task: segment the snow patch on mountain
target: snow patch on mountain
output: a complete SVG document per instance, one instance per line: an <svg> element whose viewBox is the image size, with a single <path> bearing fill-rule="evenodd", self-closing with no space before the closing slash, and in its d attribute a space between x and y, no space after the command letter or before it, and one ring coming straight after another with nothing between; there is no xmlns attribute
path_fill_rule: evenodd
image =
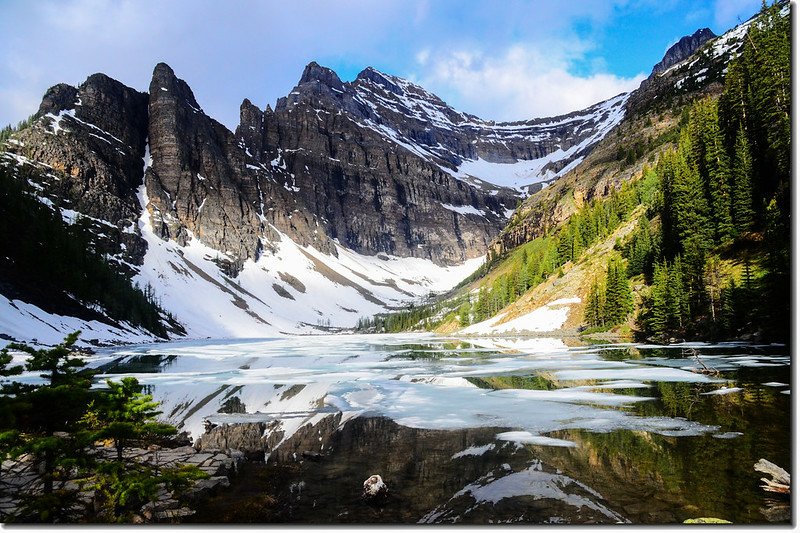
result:
<svg viewBox="0 0 800 533"><path fill-rule="evenodd" d="M224 254L203 244L200 239L192 236L186 246L160 239L152 230L145 186L141 186L138 193L143 212L138 225L148 246L143 265L134 279L142 286L151 285L166 310L172 313L185 327L189 337L235 338L318 333L329 328L347 328L355 326L360 318L403 307L435 293L446 291L473 272L483 263L483 256L454 267L441 267L428 260L384 255L365 256L335 244L336 256L323 253L311 247L302 247L273 227L278 239L273 245L275 251L262 254L257 260L247 260L236 278L225 275L216 262L226 258Z"/></svg>
<svg viewBox="0 0 800 533"><path fill-rule="evenodd" d="M47 312L32 304L0 295L0 334L17 340L36 344L53 345L61 343L66 335L77 330L82 332L77 345L84 346L96 344L140 343L151 342L157 339L153 335L144 330L123 322L115 326L95 320L87 320ZM0 348L8 344L8 340L0 339Z"/></svg>
<svg viewBox="0 0 800 533"><path fill-rule="evenodd" d="M475 186L469 178L475 178L493 185L512 188L524 193L530 185L555 179L577 166L592 146L599 141L624 118L625 106L629 93L622 94L578 112L564 116L509 123L496 123L456 111L436 96L409 81L368 68L353 86L355 90L354 100L371 110L371 117L355 123L380 133L390 141L435 164L444 172ZM503 150L508 149L507 142L514 140L535 143L550 141L555 142L555 147L541 157L530 159L517 158L513 161L494 162L480 155L486 148L478 149L478 155L469 159L440 142L431 143L430 138L437 138L435 131L447 138L452 135L480 139L488 145L503 145ZM421 135L415 128L408 131L401 131L392 126L394 113L414 122L429 135ZM572 145L562 146L564 139L573 136L580 138L588 129L592 134ZM458 168L454 171L450 167L453 163Z"/></svg>
<svg viewBox="0 0 800 533"><path fill-rule="evenodd" d="M539 332L551 332L560 329L567 320L570 310L569 306L580 303L580 298L564 298L553 301L530 312L508 321L502 322L506 315L502 313L491 318L462 329L459 333L474 335L486 335L512 333Z"/></svg>

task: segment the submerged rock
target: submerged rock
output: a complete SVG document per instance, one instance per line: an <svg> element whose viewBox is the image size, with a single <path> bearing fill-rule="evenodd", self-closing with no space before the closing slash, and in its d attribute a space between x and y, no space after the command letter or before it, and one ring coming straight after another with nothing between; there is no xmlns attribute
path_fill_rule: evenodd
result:
<svg viewBox="0 0 800 533"><path fill-rule="evenodd" d="M375 474L369 477L368 479L364 481L363 486L362 498L369 503L375 503L383 501L388 495L388 488L380 475Z"/></svg>

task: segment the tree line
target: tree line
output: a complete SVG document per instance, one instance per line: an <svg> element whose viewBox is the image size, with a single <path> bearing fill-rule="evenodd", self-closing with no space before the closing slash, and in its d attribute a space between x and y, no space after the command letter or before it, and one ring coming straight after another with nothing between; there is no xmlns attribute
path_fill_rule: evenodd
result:
<svg viewBox="0 0 800 533"><path fill-rule="evenodd" d="M629 275L643 274L651 289L640 313L639 326L644 335L661 338L693 336L719 338L732 337L744 331L761 331L769 338L786 339L789 331L791 130L790 117L790 21L779 14L779 5L765 6L747 33L741 55L730 63L720 99L706 98L691 106L676 148L661 155L655 169L661 184L653 221L643 221L626 249Z"/></svg>
<svg viewBox="0 0 800 533"><path fill-rule="evenodd" d="M71 225L64 222L59 211L40 202L24 181L13 176L7 167L0 166L0 241L5 258L0 264L0 280L23 292L35 290L39 299L51 302L61 301L68 305L73 297L84 304L100 306L108 317L142 327L159 336L165 337L167 332L162 319L169 316L161 308L151 288L134 286L128 278L116 271L102 255L94 250L88 230L80 219Z"/></svg>
<svg viewBox="0 0 800 533"><path fill-rule="evenodd" d="M106 381L107 389L91 389L93 373L86 369L82 356L73 349L81 332L74 332L52 349L36 349L25 344L12 343L0 352L0 459L6 469L8 459L27 461L39 475L40 482L17 488L18 492L5 495L20 501L14 513L2 517L5 522L37 523L100 522L130 522L145 504L154 500L161 489L181 492L193 481L207 476L196 467L158 468L126 458L124 451L134 444L141 447L160 442L177 432L174 427L157 421L158 406L134 377L123 378L120 382ZM116 454L106 460L96 454L96 443L105 441L113 443ZM21 383L13 380L24 371L39 374L40 384ZM12 365L13 359L9 349L28 355L24 365ZM91 503L81 499L82 493L94 494ZM6 472L0 472L4 479L12 477Z"/></svg>

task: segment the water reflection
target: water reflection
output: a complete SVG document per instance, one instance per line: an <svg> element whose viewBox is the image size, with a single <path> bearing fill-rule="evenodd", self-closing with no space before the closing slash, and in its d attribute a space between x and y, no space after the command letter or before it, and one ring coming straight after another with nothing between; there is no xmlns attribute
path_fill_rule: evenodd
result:
<svg viewBox="0 0 800 533"><path fill-rule="evenodd" d="M172 421L198 436L205 420L221 423L258 419L270 421L273 432L271 458L280 457L284 450L308 451L302 432L341 412L341 424L330 426L327 441L339 443L326 450L319 465L282 463L287 487L320 476L327 481L302 493L315 495L308 500L291 491L291 515L276 511L258 520L297 520L299 516L317 516L321 522L372 520L390 522L441 521L508 521L519 517L528 522L605 522L670 523L699 516L715 516L738 522L763 522L763 499L752 464L763 457L788 469L790 465L790 358L785 347L734 344L669 346L623 345L583 345L571 340L537 338L463 339L422 335L313 337L228 342L210 341L119 348L99 353L92 364L110 377L133 373L151 389ZM378 449L395 441L396 450L388 450L383 469L403 482L404 499L424 502L403 512L385 510L373 517L352 501L339 502L335 515L303 514L315 502L332 501L330 493L368 477ZM397 445L407 432L442 454ZM483 454L451 457L471 446L486 447ZM368 426L355 428L363 420L385 420ZM438 473L436 490L430 487L432 471ZM524 494L509 495L509 487L518 487ZM390 470L402 462L402 473ZM475 464L457 476L466 463Z"/></svg>

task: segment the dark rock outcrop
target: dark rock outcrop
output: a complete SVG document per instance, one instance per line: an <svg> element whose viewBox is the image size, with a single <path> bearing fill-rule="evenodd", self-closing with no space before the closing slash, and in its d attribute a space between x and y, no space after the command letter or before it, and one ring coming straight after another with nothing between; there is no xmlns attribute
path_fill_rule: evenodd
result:
<svg viewBox="0 0 800 533"><path fill-rule="evenodd" d="M235 276L246 259L255 259L280 240L279 231L295 242L335 254L334 242L361 253L427 258L439 264L454 264L484 254L519 200L519 192L491 184L458 169L466 160L506 163L539 158L558 150L583 147L545 166L552 175L591 149L591 138L611 111L600 106L562 117L513 123L496 123L455 111L438 97L405 80L367 68L352 82L345 83L331 70L312 62L306 67L296 87L272 109L260 110L245 98L240 108L240 124L233 133L203 112L188 85L165 64L156 65L147 95L98 73L79 87L56 85L44 96L35 125L18 136L21 144L10 146L11 151L54 169L53 177L41 185L54 202L119 228L109 238L108 251L126 263L140 264L145 248L136 223L144 200L156 235L186 245L193 237L219 252L224 270ZM144 182L146 198L136 196Z"/></svg>
<svg viewBox="0 0 800 533"><path fill-rule="evenodd" d="M316 237L312 230L313 218L277 183L273 172L248 154L246 149L227 128L203 113L186 83L176 77L168 65L160 64L155 69L150 87L149 113L150 117L149 142L152 165L147 169L145 181L154 228L165 239L172 238L184 245L190 235L196 236L205 244L222 252L234 265L259 256L263 245L262 238L271 235L269 225L287 233L299 244L315 244L324 249L325 243L315 243Z"/></svg>
<svg viewBox="0 0 800 533"><path fill-rule="evenodd" d="M703 28L698 30L692 35L682 37L679 41L668 49L661 61L654 66L651 75L663 72L694 54L700 46L709 40L718 36L708 28Z"/></svg>
<svg viewBox="0 0 800 533"><path fill-rule="evenodd" d="M128 262L140 263L146 249L135 234L123 230L134 226L141 210L136 193L143 176L143 163L148 125L147 96L102 74L94 74L77 88L62 84L54 86L45 94L34 124L17 134L15 142L4 146L11 153L44 169L38 175L42 192L55 204L104 222L97 244L99 249L114 254L124 248Z"/></svg>
<svg viewBox="0 0 800 533"><path fill-rule="evenodd" d="M276 422L254 421L229 424L223 424L207 428L206 432L197 439L194 446L197 450L202 452L225 449L233 449L241 451L245 456L263 461L265 453L269 453L275 442L264 434L271 435L276 427ZM277 432L276 438L282 437L282 432Z"/></svg>

